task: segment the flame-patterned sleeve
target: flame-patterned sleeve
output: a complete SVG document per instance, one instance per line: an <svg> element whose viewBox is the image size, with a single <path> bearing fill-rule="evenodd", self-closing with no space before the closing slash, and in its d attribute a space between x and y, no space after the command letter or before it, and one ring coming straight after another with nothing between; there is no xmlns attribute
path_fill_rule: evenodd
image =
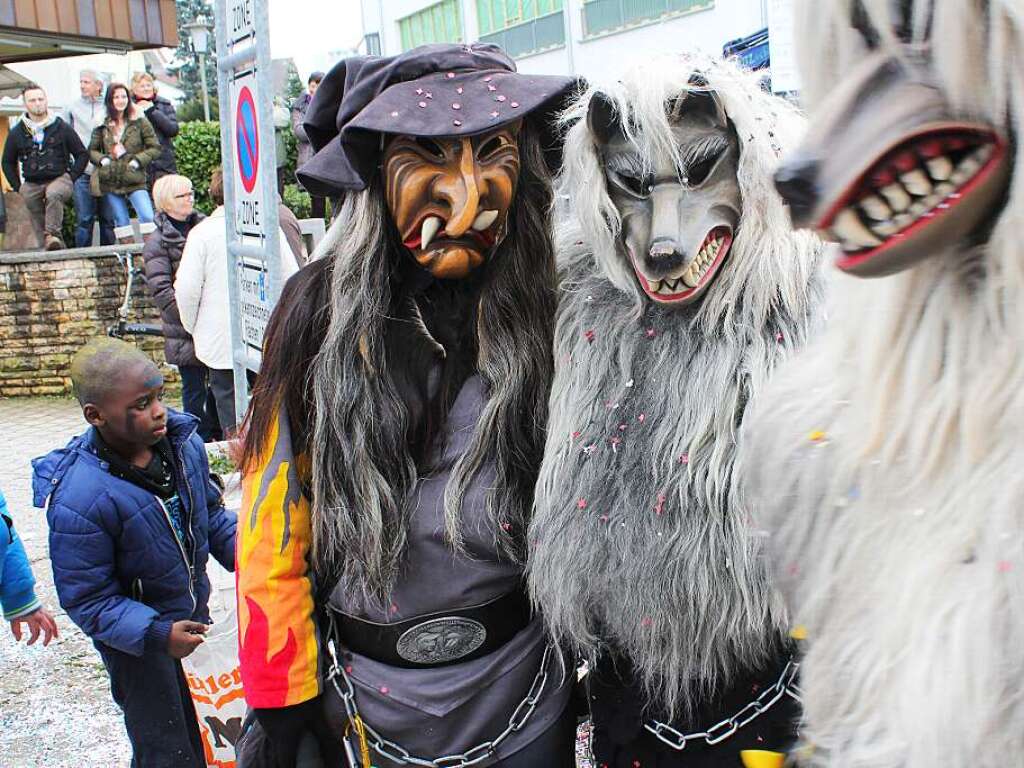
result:
<svg viewBox="0 0 1024 768"><path fill-rule="evenodd" d="M303 492L300 477L306 461L294 455L286 414L280 409L257 466L245 474L242 481L243 495L237 530L237 582L240 666L246 698L253 708L281 708L306 701L320 694L320 653L318 629L315 620L312 577L309 560L311 541L310 503Z"/></svg>

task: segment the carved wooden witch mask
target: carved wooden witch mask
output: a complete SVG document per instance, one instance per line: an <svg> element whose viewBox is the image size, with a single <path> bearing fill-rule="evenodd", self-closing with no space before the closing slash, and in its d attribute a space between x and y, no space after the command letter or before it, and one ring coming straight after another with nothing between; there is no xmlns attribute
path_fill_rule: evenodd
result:
<svg viewBox="0 0 1024 768"><path fill-rule="evenodd" d="M439 279L462 279L485 263L507 233L508 217L516 191L520 165L518 135L521 123L516 122L476 136L429 137L400 135L391 140L384 151L383 172L387 204L402 242L418 263Z"/></svg>

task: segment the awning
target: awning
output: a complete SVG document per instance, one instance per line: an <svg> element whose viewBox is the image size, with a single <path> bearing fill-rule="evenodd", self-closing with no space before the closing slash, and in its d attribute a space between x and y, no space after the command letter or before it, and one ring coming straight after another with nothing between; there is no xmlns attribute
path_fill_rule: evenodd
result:
<svg viewBox="0 0 1024 768"><path fill-rule="evenodd" d="M770 67L768 28L764 28L754 34L727 42L723 47L723 56L727 58L737 57L744 66L752 70L766 69Z"/></svg>
<svg viewBox="0 0 1024 768"><path fill-rule="evenodd" d="M29 85L31 81L18 73L5 67L0 64L0 97L6 97L15 98L20 96L22 90L25 86Z"/></svg>

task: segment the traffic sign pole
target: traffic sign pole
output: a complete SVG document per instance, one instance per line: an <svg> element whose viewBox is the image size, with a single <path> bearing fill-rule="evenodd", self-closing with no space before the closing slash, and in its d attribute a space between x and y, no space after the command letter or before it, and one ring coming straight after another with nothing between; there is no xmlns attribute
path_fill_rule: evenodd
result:
<svg viewBox="0 0 1024 768"><path fill-rule="evenodd" d="M282 289L275 143L273 121L273 85L271 81L268 0L215 0L215 22L218 59L218 84L221 121L221 150L225 197L225 224L228 249L228 270L236 412L240 420L248 405L248 371L258 372L262 357L262 345L266 324Z"/></svg>

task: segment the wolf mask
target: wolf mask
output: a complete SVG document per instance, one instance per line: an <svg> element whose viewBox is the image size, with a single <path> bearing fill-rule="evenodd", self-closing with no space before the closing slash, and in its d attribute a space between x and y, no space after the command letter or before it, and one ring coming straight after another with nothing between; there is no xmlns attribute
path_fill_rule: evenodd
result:
<svg viewBox="0 0 1024 768"><path fill-rule="evenodd" d="M854 189L859 232L872 212L859 196L863 167L873 171L892 145L912 168L897 177L919 218L891 236L872 230L882 244L858 242L831 226L843 244L832 247L838 269L830 286L830 325L815 343L781 367L764 393L752 403L740 442L750 499L769 540L778 583L807 638L801 673L811 765L851 768L924 768L942 764L992 768L1024 760L1024 578L1024 278L1022 156L1016 145L1024 115L1024 19L1020 3L1002 0L804 1L798 8L798 34L813 128L780 173L780 188L799 221L815 226ZM933 216L929 198L911 187L955 185ZM870 112L876 124L862 132L846 128ZM905 111L896 93L915 102L921 114ZM857 167L834 166L834 159L859 157ZM830 156L820 153L826 133Z"/></svg>
<svg viewBox="0 0 1024 768"><path fill-rule="evenodd" d="M795 109L761 90L754 75L700 55L660 60L626 73L618 83L590 89L566 113L565 161L557 183L556 237L563 279L555 342L555 371L546 446L531 528L530 586L555 635L594 657L608 644L629 655L658 709L682 712L742 671L754 669L773 651L786 622L768 582L758 543L747 534L747 510L735 487L735 432L748 398L762 387L773 366L806 337L819 300L816 273L820 247L816 237L794 232L770 180L781 150L802 131ZM691 267L707 234L727 226L732 241L686 300L671 302L641 283L639 273L659 280ZM694 172L703 162L714 191L701 187ZM656 223L668 248L651 253ZM659 210L654 188L669 201ZM660 261L671 250L672 267Z"/></svg>

